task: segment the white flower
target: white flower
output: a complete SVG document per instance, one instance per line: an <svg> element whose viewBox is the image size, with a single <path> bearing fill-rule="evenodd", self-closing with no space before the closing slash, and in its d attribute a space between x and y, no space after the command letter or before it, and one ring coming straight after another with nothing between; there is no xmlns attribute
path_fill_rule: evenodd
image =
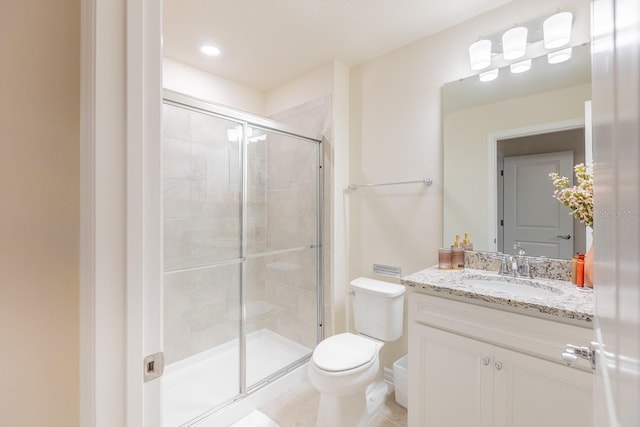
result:
<svg viewBox="0 0 640 427"><path fill-rule="evenodd" d="M570 209L572 214L585 226L593 227L593 176L591 170L581 163L574 166L574 168L577 184L572 187L569 186L569 178L565 177L561 177L557 172L548 174L556 188L552 196L562 203Z"/></svg>

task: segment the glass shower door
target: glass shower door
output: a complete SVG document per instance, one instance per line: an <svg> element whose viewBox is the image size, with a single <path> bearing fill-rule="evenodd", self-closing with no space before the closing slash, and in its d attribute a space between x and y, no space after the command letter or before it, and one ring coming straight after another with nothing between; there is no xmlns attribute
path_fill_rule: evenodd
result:
<svg viewBox="0 0 640 427"><path fill-rule="evenodd" d="M163 425L168 426L182 425L208 411L233 399L241 393L240 374L240 357L242 254L242 206L241 139L235 138L228 131L237 127L238 122L166 102L163 108L163 228L164 250L164 350L167 365L163 379Z"/></svg>
<svg viewBox="0 0 640 427"><path fill-rule="evenodd" d="M245 277L243 288L245 306L246 366L246 384L248 390L307 357L318 342L318 308L319 198L318 188L319 166L319 153L318 142L250 125L247 129L246 148L245 183L246 205Z"/></svg>
<svg viewBox="0 0 640 427"><path fill-rule="evenodd" d="M166 365L163 381L163 426L191 425L246 395L305 362L318 340L321 316L320 259L320 141L290 133L276 123L174 94L164 103L163 122L164 346Z"/></svg>

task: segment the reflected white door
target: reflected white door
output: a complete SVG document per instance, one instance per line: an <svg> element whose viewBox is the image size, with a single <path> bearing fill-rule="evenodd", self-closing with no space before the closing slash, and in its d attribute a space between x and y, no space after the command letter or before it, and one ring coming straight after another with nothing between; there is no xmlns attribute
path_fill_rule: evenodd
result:
<svg viewBox="0 0 640 427"><path fill-rule="evenodd" d="M534 155L507 157L504 160L504 231L503 252L511 253L514 243L519 243L525 250L528 255L543 256L568 259L572 257L573 245L573 220L564 206L552 197L554 188L549 178L549 173L556 172L568 177L573 177L573 152L559 152Z"/></svg>

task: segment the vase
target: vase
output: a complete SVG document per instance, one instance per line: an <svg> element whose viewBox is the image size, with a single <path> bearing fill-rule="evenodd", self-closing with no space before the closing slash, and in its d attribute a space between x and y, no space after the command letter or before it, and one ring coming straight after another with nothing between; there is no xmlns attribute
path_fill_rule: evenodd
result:
<svg viewBox="0 0 640 427"><path fill-rule="evenodd" d="M585 257L584 274L584 285L592 289L594 285L593 279L594 249L593 241Z"/></svg>

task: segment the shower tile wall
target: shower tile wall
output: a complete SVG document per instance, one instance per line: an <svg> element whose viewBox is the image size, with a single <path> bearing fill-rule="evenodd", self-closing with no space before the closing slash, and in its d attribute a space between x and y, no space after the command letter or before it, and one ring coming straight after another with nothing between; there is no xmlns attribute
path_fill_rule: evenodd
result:
<svg viewBox="0 0 640 427"><path fill-rule="evenodd" d="M315 147L296 141L269 145L267 152L267 247L271 249L305 245L316 241ZM315 250L308 249L300 252L279 255L266 261L266 300L282 307L276 317L269 319L268 327L275 332L312 349L316 344L317 320L316 259ZM331 112L331 97L325 97L279 113L270 118L302 130L307 134L322 137L324 142L324 175L323 272L325 295L325 329L330 318L330 294L331 202ZM278 167L279 163L293 166L285 168ZM274 163L270 159L285 159Z"/></svg>
<svg viewBox="0 0 640 427"><path fill-rule="evenodd" d="M164 295L165 353L168 364L237 338L239 331L239 299L240 265L233 265L188 270L189 268L239 258L241 249L241 181L238 142L228 142L227 130L238 126L235 122L165 104L163 110L163 178L164 264ZM253 179L249 184L250 204L248 208L248 246L254 251L261 252L265 249L264 184L265 167L264 144L257 144L254 148L253 159L250 165ZM252 260L246 263L247 293L252 295L264 291L264 260Z"/></svg>
<svg viewBox="0 0 640 427"><path fill-rule="evenodd" d="M236 123L177 107L163 105L163 182L165 290L164 300L165 358L172 363L237 338L239 333L239 294L241 270L239 265L172 272L213 262L238 258L241 248L241 182L238 145L227 140L227 130L235 127ZM257 253L316 243L315 145L268 132L268 140L251 142L248 147L247 254ZM310 348L315 348L317 324L316 260L315 249L248 260L245 265L246 332L266 328ZM324 135L325 147L324 174L325 183L324 230L324 286L327 296L330 289L330 223L331 201L330 96L281 112L273 119L314 135ZM330 318L328 304L325 308L325 328Z"/></svg>

